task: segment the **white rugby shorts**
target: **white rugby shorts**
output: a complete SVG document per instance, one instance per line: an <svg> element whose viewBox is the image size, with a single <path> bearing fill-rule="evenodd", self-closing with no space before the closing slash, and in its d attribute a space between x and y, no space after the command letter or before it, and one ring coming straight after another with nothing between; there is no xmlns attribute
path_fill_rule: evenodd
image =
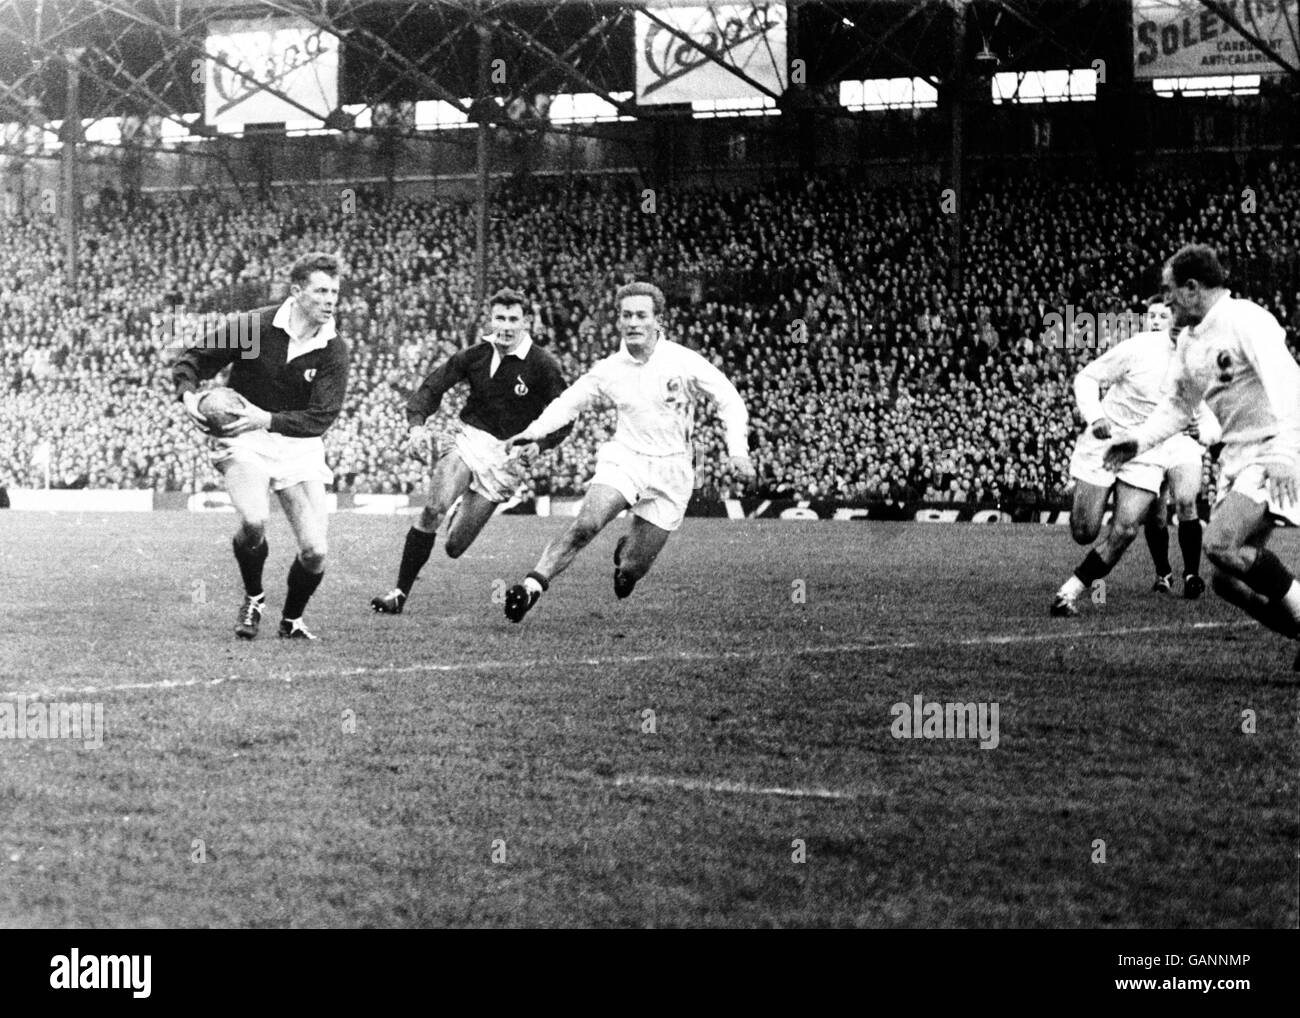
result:
<svg viewBox="0 0 1300 1018"><path fill-rule="evenodd" d="M263 430L255 430L231 437L214 438L213 464L224 473L232 463L242 463L255 467L267 475L273 490L280 491L304 481L318 481L326 485L333 483L334 475L326 463L322 437L292 437Z"/></svg>
<svg viewBox="0 0 1300 1018"><path fill-rule="evenodd" d="M1172 436L1164 442L1123 465L1116 474L1105 469L1104 460L1106 451L1114 439L1098 439L1087 429L1076 442L1070 464L1071 478L1108 489L1117 479L1135 488L1158 494L1165 476L1170 469L1187 464L1195 465L1199 469L1203 456L1203 448L1189 435L1182 433Z"/></svg>
<svg viewBox="0 0 1300 1018"><path fill-rule="evenodd" d="M648 456L634 452L618 442L611 441L604 444L599 451L591 484L602 484L616 489L630 505L633 514L666 531L674 531L680 527L694 488L694 472L691 457L685 453L662 456Z"/></svg>
<svg viewBox="0 0 1300 1018"><path fill-rule="evenodd" d="M480 429L462 425L454 437L454 452L470 470L472 475L470 489L492 502L499 503L507 501L515 495L522 485L524 479L509 459L506 443Z"/></svg>
<svg viewBox="0 0 1300 1018"><path fill-rule="evenodd" d="M1269 465L1287 459L1293 466L1300 465L1300 450L1289 451L1277 448L1271 440L1263 442L1248 443L1226 446L1221 457L1215 507L1231 492L1239 493L1252 501L1265 506L1268 512L1300 527L1300 500L1280 504L1271 499L1267 482Z"/></svg>

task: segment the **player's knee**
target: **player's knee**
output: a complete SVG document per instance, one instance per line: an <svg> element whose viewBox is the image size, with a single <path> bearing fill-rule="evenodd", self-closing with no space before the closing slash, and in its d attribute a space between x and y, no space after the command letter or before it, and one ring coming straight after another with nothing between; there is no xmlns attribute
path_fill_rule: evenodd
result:
<svg viewBox="0 0 1300 1018"><path fill-rule="evenodd" d="M426 506L422 509L419 521L419 528L427 532L436 531L440 524L445 511L441 506L435 503Z"/></svg>
<svg viewBox="0 0 1300 1018"><path fill-rule="evenodd" d="M1110 539L1112 543L1126 546L1132 543L1136 538L1141 528L1141 522L1137 520L1116 520L1112 522Z"/></svg>
<svg viewBox="0 0 1300 1018"><path fill-rule="evenodd" d="M1178 501L1176 508L1176 512L1179 522L1190 522L1198 519L1198 512L1196 503L1193 498L1192 500Z"/></svg>
<svg viewBox="0 0 1300 1018"><path fill-rule="evenodd" d="M304 567L311 572L320 572L324 568L328 550L326 541L321 538L308 540L300 548L299 557Z"/></svg>
<svg viewBox="0 0 1300 1018"><path fill-rule="evenodd" d="M1206 558L1215 568L1234 575L1244 574L1250 565L1243 547L1226 535L1211 532L1205 536L1204 549Z"/></svg>
<svg viewBox="0 0 1300 1018"><path fill-rule="evenodd" d="M1100 530L1100 522L1080 517L1072 516L1070 521L1072 537L1078 545L1090 545L1096 540Z"/></svg>
<svg viewBox="0 0 1300 1018"><path fill-rule="evenodd" d="M246 516L241 521L238 537L239 543L246 547L255 547L261 543L265 537L266 517Z"/></svg>

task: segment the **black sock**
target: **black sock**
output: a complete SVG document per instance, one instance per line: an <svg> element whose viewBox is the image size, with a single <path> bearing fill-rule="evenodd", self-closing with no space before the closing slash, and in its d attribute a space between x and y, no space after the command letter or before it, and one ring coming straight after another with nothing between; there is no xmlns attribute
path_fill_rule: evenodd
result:
<svg viewBox="0 0 1300 1018"><path fill-rule="evenodd" d="M308 601L319 585L323 577L323 571L319 573L309 573L296 556L288 573L288 589L283 612L283 618L294 619L301 618Z"/></svg>
<svg viewBox="0 0 1300 1018"><path fill-rule="evenodd" d="M406 536L397 585L404 595L408 595L421 570L429 559L436 539L436 532L424 532L412 526Z"/></svg>
<svg viewBox="0 0 1300 1018"><path fill-rule="evenodd" d="M1091 550L1074 573L1075 577L1089 589L1095 581L1104 577L1111 571L1112 566L1105 563L1100 557L1095 550Z"/></svg>
<svg viewBox="0 0 1300 1018"><path fill-rule="evenodd" d="M1172 569L1168 556L1169 544L1168 528L1148 520L1144 525L1144 535L1158 576L1163 577L1171 573ZM1182 539L1182 532L1180 527L1180 543Z"/></svg>
<svg viewBox="0 0 1300 1018"><path fill-rule="evenodd" d="M269 554L269 546L264 537L258 546L250 547L244 546L237 537L232 540L233 552L240 570L246 593L250 596L260 596L263 591L262 573L264 564Z"/></svg>
<svg viewBox="0 0 1300 1018"><path fill-rule="evenodd" d="M1242 578L1254 590L1271 601L1279 603L1289 589L1294 577L1278 558L1269 549L1260 549L1257 553L1255 561Z"/></svg>
<svg viewBox="0 0 1300 1018"><path fill-rule="evenodd" d="M1178 536L1183 562L1184 575L1199 575L1202 546L1202 523L1198 520L1180 521L1178 529Z"/></svg>

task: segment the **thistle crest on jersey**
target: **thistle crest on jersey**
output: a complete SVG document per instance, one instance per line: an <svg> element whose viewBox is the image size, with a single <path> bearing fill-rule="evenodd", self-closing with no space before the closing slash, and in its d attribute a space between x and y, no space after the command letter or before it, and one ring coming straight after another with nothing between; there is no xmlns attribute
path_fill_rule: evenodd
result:
<svg viewBox="0 0 1300 1018"><path fill-rule="evenodd" d="M529 390L521 375L517 380L514 390L515 394L522 397L528 394Z"/></svg>

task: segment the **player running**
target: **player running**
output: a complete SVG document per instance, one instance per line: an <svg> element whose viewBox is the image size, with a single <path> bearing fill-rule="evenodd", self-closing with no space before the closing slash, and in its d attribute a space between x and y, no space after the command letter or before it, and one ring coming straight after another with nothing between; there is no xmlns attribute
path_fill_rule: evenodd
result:
<svg viewBox="0 0 1300 1018"><path fill-rule="evenodd" d="M504 613L513 622L520 622L553 580L570 565L578 553L621 512L630 508L633 516L628 532L618 540L615 550L614 590L617 598L626 598L652 565L671 533L680 527L694 484L691 437L697 398L704 393L715 399L724 426L731 467L745 482L754 480L754 468L747 451L747 412L738 392L722 373L701 355L663 337L660 320L665 304L663 293L652 284L636 282L621 287L616 294L621 350L597 363L543 411L540 417L511 440L511 444L532 443L560 429L601 398L613 403L617 410L616 434L599 451L594 475L576 519L561 537L549 543L523 582L507 590Z"/></svg>
<svg viewBox="0 0 1300 1018"><path fill-rule="evenodd" d="M1069 470L1076 483L1070 519L1074 541L1087 545L1098 538L1109 492L1114 489L1114 512L1109 530L1056 593L1050 612L1053 616L1068 617L1078 615L1077 598L1113 569L1153 511L1167 474L1180 517L1179 537L1184 557L1184 597L1195 600L1205 589L1199 574L1201 529L1195 506L1201 480L1203 449L1190 434L1176 434L1156 449L1115 473L1102 463L1108 440L1118 428L1133 428L1146 419L1159 401L1162 384L1169 373L1175 345L1166 304L1152 303L1149 323L1165 323L1162 329L1142 332L1120 343L1085 366L1074 378L1074 391L1081 414L1089 424L1076 443ZM1200 433L1212 442L1217 425L1204 407L1199 423ZM1159 575L1168 574L1167 535L1163 562L1156 556L1159 546L1152 549ZM1155 589L1167 589L1159 579Z"/></svg>
<svg viewBox="0 0 1300 1018"><path fill-rule="evenodd" d="M459 382L467 382L470 390L452 450L438 460L433 473L431 500L407 534L395 589L370 601L374 612L401 615L414 583L432 553L438 527L458 498L463 498L448 531L445 548L448 557L457 558L470 546L500 504L512 497L522 484L517 460L511 458L503 440L518 433L566 388L558 362L550 353L533 343L525 327L525 298L515 290L502 289L489 299L491 332L477 345L455 354L428 375L407 403L409 453L422 460L431 442L426 422L437 410L445 393ZM571 424L536 445L543 450L557 445L571 431Z"/></svg>
<svg viewBox="0 0 1300 1018"><path fill-rule="evenodd" d="M235 629L238 638L253 639L257 634L264 608L263 567L269 551L265 533L269 509L268 487L275 491L298 543L298 553L291 566L278 636L297 639L315 639L302 622L302 614L323 576L327 552L325 487L334 477L326 464L322 437L342 409L348 376L349 348L337 334L334 313L339 294L340 262L332 255L313 251L296 260L290 271L290 297L283 303L248 312L246 322L258 339L255 356L235 345L205 343L185 352L173 366L173 381L187 413L205 433L214 434L214 464L222 471L230 499L240 521L232 546L246 592ZM228 364L232 364L228 383L247 403L233 422L215 434L198 408L198 383L215 375Z"/></svg>
<svg viewBox="0 0 1300 1018"><path fill-rule="evenodd" d="M1187 245L1165 264L1162 276L1165 298L1173 310L1176 325L1189 327L1180 338L1174 362L1172 389L1143 423L1112 441L1106 454L1108 468L1119 469L1185 427L1202 398L1222 423L1223 450L1221 454L1218 497L1205 537L1206 554L1216 570L1212 580L1215 591L1271 629L1291 639L1300 639L1300 582L1266 545L1278 518L1300 525L1300 369L1286 348L1283 329L1269 312L1249 300L1233 298L1226 287L1226 276L1215 251L1206 245ZM1293 666L1300 672L1300 653Z"/></svg>

